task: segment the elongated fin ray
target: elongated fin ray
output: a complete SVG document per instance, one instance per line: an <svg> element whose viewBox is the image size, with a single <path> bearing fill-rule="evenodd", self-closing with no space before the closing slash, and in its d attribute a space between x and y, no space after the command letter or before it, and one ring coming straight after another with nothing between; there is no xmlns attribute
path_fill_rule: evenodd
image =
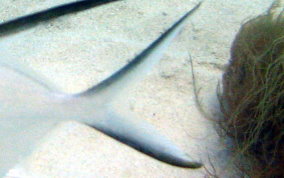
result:
<svg viewBox="0 0 284 178"><path fill-rule="evenodd" d="M40 23L42 22L51 20L65 15L74 13L92 8L98 6L113 2L119 0L83 0L74 2L66 4L65 4L45 10L29 15L17 18L4 23L0 24L0 38L11 35L18 32L34 27Z"/></svg>
<svg viewBox="0 0 284 178"><path fill-rule="evenodd" d="M97 93L100 95L105 95L104 98L112 98L119 93L120 93L121 89L128 87L128 85L138 81L149 71L154 67L154 65L158 63L163 53L172 41L180 32L187 18L195 12L199 7L202 3L198 3L193 9L188 12L181 18L175 23L165 32L157 39L136 57L130 62L112 75L97 85L93 87L82 93L78 94L78 96L88 96L93 95Z"/></svg>
<svg viewBox="0 0 284 178"><path fill-rule="evenodd" d="M144 153L159 160L175 166L189 168L198 168L202 166L202 164L196 161L194 161L186 154L168 139L160 134L154 127L145 121L132 116L131 118L127 113L127 117L114 113L111 107L105 114L104 118L99 122L91 124L89 125L112 137L134 148L139 151Z"/></svg>

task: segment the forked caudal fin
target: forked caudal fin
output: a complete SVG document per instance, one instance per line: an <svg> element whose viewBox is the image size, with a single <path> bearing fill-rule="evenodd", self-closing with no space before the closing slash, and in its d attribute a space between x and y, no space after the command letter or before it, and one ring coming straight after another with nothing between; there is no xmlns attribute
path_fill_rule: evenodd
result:
<svg viewBox="0 0 284 178"><path fill-rule="evenodd" d="M158 133L156 129L145 121L142 121L136 118L132 118L128 116L123 117L119 114L115 113L116 109L108 109L99 122L88 121L87 124L122 142L140 151L157 159L179 167L198 168L202 166L202 164L196 161L194 161L181 150L166 138ZM111 105L110 101L113 97L121 92L121 90L144 76L146 72L150 70L158 62L166 48L170 43L179 33L186 20L200 5L200 3L186 14L147 48L128 64L99 84L90 89L76 96L81 97L92 98L92 95L99 95L101 101L103 99L106 104Z"/></svg>
<svg viewBox="0 0 284 178"><path fill-rule="evenodd" d="M130 117L124 117L112 110L109 102L114 96L120 93L120 90L126 87L144 76L146 72L152 69L154 65L159 61L163 53L171 42L179 33L187 18L197 10L201 3L200 3L187 13L172 26L139 55L128 64L112 75L108 78L97 85L82 93L75 95L74 100L78 99L76 104L87 104L82 101L91 101L96 99L92 97L100 95L98 99L102 99L105 101L106 107L98 108L93 108L92 102L88 102L94 110L103 108L102 118L98 119L93 119L89 118L85 123L124 143L136 149L157 159L176 166L193 168L197 168L202 165L196 161L192 161L184 152L163 136L156 131L156 129L146 122ZM84 0L60 6L44 11L13 20L0 25L0 37L4 37L37 25L39 22L48 20L70 13L75 12L106 3L117 0ZM44 81L40 78L20 66L14 70L19 70L23 74L39 84L43 85ZM57 14L54 17L53 13ZM63 105L67 103L62 103Z"/></svg>

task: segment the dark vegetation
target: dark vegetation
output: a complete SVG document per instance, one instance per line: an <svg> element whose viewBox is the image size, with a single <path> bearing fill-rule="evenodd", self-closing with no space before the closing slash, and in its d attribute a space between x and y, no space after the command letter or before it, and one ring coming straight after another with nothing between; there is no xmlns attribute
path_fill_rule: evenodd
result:
<svg viewBox="0 0 284 178"><path fill-rule="evenodd" d="M248 177L273 178L284 177L284 19L283 12L276 15L270 12L259 16L247 22L242 26L235 39L232 45L231 52L231 59L227 68L223 76L223 91L219 93L219 98L221 105L221 110L224 117L220 122L221 129L223 134L232 138L234 142L234 146L232 148L236 158L246 158L238 161L237 165Z"/></svg>

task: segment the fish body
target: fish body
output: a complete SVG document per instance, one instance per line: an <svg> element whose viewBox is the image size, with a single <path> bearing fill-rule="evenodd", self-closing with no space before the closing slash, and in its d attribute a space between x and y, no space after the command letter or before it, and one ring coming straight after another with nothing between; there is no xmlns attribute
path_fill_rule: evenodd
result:
<svg viewBox="0 0 284 178"><path fill-rule="evenodd" d="M113 105L113 101L117 98L116 96L125 94L122 91L141 80L145 74L155 66L159 61L163 53L172 41L178 34L181 30L186 20L201 5L199 4L175 23L164 33L137 56L126 65L98 84L82 92L70 95L59 92L54 85L43 77L38 75L26 66L8 54L0 60L0 101L1 105L0 112L0 177L4 176L8 170L18 163L23 164L26 157L30 154L41 139L45 135L59 122L69 120L74 120L86 124L132 147L161 161L180 167L199 168L202 164L193 160L172 142L160 133L151 125L145 121L140 119L132 114L126 116L120 113L118 109ZM0 37L6 37L0 41L0 47L4 50L9 51L8 45L3 45L7 39L26 29L14 25L20 23L24 27L30 28L36 25L41 21L40 16L51 12L47 10L32 15L33 19L39 18L38 22L29 18L32 16L27 16L10 21L0 25ZM68 9L83 1L74 2L73 6L60 6ZM22 23L23 19L27 21ZM57 16L61 16L60 12ZM51 11L57 8L52 8Z"/></svg>

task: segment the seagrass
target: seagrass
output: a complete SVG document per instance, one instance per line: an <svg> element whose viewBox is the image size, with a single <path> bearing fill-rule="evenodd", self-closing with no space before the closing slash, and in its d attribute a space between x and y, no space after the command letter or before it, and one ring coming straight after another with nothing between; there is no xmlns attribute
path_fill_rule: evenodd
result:
<svg viewBox="0 0 284 178"><path fill-rule="evenodd" d="M232 138L234 142L233 150L237 157L239 156L247 158L237 165L239 168L251 177L279 177L284 176L284 93L284 22L283 11L276 16L268 11L268 12L246 22L241 28L234 41L231 48L231 58L223 76L222 85L223 83L223 92L218 94L221 105L221 110L225 116L220 122L221 128L224 134Z"/></svg>

